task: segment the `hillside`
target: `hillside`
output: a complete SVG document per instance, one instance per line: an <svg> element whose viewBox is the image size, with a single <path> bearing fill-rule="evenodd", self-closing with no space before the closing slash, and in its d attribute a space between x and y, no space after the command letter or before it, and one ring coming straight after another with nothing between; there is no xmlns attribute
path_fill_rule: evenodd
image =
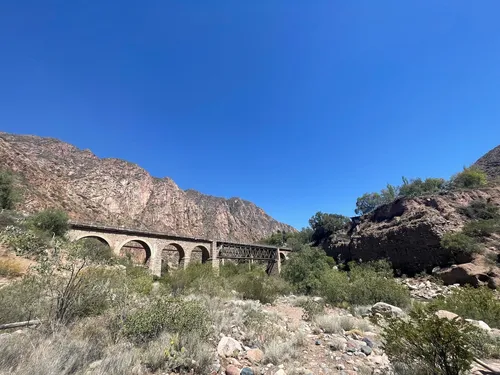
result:
<svg viewBox="0 0 500 375"><path fill-rule="evenodd" d="M169 178L156 178L135 164L120 159L100 159L88 150L82 150L56 139L0 133L0 153L1 167L16 172L23 190L23 200L19 209L26 212L31 212L50 207L62 208L67 211L72 219L76 221L117 225L166 232L181 235L188 235L218 239L246 241L256 241L277 231L295 231L291 226L276 221L253 203L237 198L226 199L209 196L191 190L185 191L181 189Z"/></svg>
<svg viewBox="0 0 500 375"><path fill-rule="evenodd" d="M474 202L487 202L493 207L500 207L500 186L497 181L500 174L500 145L479 159L474 165L484 171L488 178L488 185L474 189L444 190L434 194L411 197L401 197L390 203L381 205L371 212L360 217L358 223L350 229L350 237L347 242L325 244L325 250L336 259L369 261L379 259L387 259L391 261L395 269L407 275L413 275L425 271L429 272L437 267L445 267L439 273L446 283L469 283L475 285L486 283L493 287L500 285L500 267L492 261L500 252L500 234L494 233L483 236L479 254L472 254L456 259L450 250L443 247L441 241L445 233L457 233L473 221L460 211Z"/></svg>
<svg viewBox="0 0 500 375"><path fill-rule="evenodd" d="M490 179L495 180L500 178L500 145L495 148L491 150L479 159L476 161L474 165L480 168L486 172Z"/></svg>

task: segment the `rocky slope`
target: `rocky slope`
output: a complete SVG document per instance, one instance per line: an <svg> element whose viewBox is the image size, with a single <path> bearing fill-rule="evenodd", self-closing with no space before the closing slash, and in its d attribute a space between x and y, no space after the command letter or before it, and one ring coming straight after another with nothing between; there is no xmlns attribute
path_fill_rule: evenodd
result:
<svg viewBox="0 0 500 375"><path fill-rule="evenodd" d="M189 235L216 239L235 240L253 242L279 230L284 231L294 231L292 227L274 220L261 209L252 203L238 198L224 199L205 195L191 190L185 191L181 189L169 178L154 178L137 165L118 159L100 159L88 150L82 150L56 139L15 135L0 132L0 153L1 167L16 172L23 189L23 201L20 207L23 211L30 212L49 207L56 207L65 209L75 221L98 223L109 225L117 225L171 233L181 235Z"/></svg>
<svg viewBox="0 0 500 375"><path fill-rule="evenodd" d="M490 151L482 157L476 161L474 165L478 167L486 172L490 180L497 180L500 176L500 145Z"/></svg>
<svg viewBox="0 0 500 375"><path fill-rule="evenodd" d="M454 262L449 251L441 247L440 241L444 233L458 231L469 220L458 212L457 208L465 206L474 200L483 199L500 206L500 186L496 180L500 174L500 145L478 160L475 165L484 170L488 175L490 183L488 187L473 190L453 191L435 195L412 198L400 198L393 202L379 207L371 213L361 217L359 224L352 228L349 242L337 244L325 244L327 252L338 259L367 261L383 258L389 259L399 272L411 275L424 271L430 271L437 266L446 267ZM482 255L477 255L459 260L463 265L442 271L446 284L455 282L477 284L483 282L493 286L500 286L499 269ZM500 253L500 238L493 238L485 243L486 253Z"/></svg>

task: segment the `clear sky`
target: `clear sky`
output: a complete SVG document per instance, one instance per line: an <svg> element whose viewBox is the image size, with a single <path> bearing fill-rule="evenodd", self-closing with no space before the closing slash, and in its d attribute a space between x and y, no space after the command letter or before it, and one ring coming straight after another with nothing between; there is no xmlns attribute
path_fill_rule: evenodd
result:
<svg viewBox="0 0 500 375"><path fill-rule="evenodd" d="M342 0L171 1L6 0L0 1L0 131L55 137L92 151L99 156L122 158L138 164L157 177L171 176L182 189L193 188L207 194L228 197L237 196L254 202L276 218L301 228L317 210L352 215L357 196L383 188L387 182L398 184L402 177L448 177L500 143L500 2L496 0L469 1L453 0Z"/></svg>

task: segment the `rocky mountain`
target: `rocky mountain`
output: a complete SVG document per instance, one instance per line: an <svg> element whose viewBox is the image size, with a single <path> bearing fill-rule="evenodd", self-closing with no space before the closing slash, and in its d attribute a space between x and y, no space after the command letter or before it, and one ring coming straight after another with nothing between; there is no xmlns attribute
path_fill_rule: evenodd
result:
<svg viewBox="0 0 500 375"><path fill-rule="evenodd" d="M474 284L483 283L494 283L500 287L500 269L486 259L485 254L490 253L490 259L494 258L495 254L500 254L500 239L494 236L484 243L485 253L462 258L458 266L447 268L455 260L449 250L443 248L440 243L442 237L446 232L458 232L469 220L457 210L473 201L480 200L488 201L500 207L500 186L497 179L500 174L500 146L488 152L474 164L484 170L489 176L489 187L459 191L450 191L428 196L399 198L391 203L380 206L372 212L361 217L351 228L349 241L324 245L326 252L340 260L365 260L390 259L395 269L410 276L424 271L430 272L434 267L446 267L440 271L446 283L461 282Z"/></svg>
<svg viewBox="0 0 500 375"><path fill-rule="evenodd" d="M488 176L490 180L497 180L500 176L500 145L487 153L475 162L474 165L485 171Z"/></svg>
<svg viewBox="0 0 500 375"><path fill-rule="evenodd" d="M44 208L55 207L65 209L74 221L138 228L175 234L195 236L207 238L253 242L278 231L295 231L291 226L276 221L253 203L237 198L226 199L213 197L191 190L183 191L169 178L156 178L135 164L119 159L100 159L88 150L82 150L56 139L0 133L0 154L1 166L16 173L23 190L23 199L20 209L27 212L33 212Z"/></svg>

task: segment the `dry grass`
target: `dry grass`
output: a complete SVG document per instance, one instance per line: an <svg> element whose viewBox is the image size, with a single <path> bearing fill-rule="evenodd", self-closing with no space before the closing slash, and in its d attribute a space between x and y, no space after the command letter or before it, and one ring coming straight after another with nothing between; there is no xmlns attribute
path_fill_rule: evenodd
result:
<svg viewBox="0 0 500 375"><path fill-rule="evenodd" d="M323 332L328 333L340 334L355 329L362 331L370 331L371 327L368 322L363 319L358 319L354 317L350 316L340 316L324 315L320 315L314 318L314 322L317 328L321 329Z"/></svg>
<svg viewBox="0 0 500 375"><path fill-rule="evenodd" d="M9 258L1 258L0 261L0 277L17 277L22 275L24 270L23 266L20 262L15 259Z"/></svg>

